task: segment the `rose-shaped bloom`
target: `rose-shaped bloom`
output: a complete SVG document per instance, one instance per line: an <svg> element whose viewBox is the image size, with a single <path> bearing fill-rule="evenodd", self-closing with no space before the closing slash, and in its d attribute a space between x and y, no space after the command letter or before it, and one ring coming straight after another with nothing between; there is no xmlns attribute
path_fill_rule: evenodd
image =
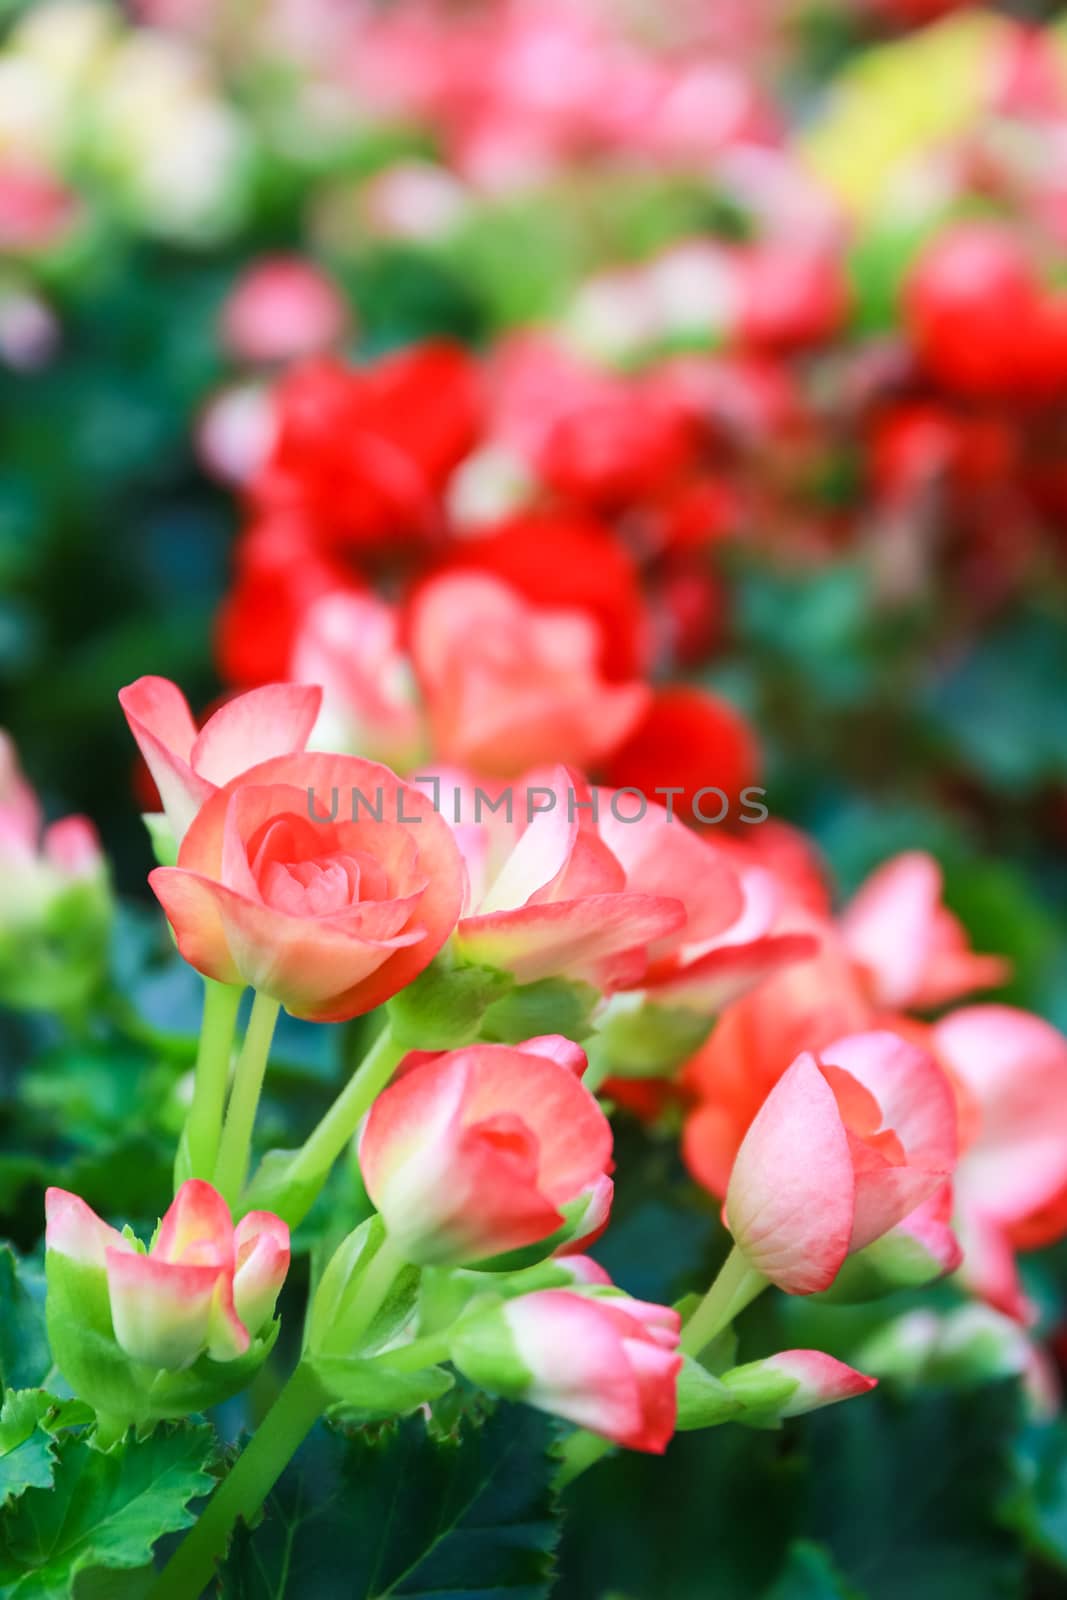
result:
<svg viewBox="0 0 1067 1600"><path fill-rule="evenodd" d="M182 691L167 679L146 675L120 691L119 700L132 733L157 786L163 808L176 840L180 841L200 806L222 786L250 767L275 756L303 750L320 711L322 692L320 688L293 684L265 685L226 702L198 732Z"/></svg>
<svg viewBox="0 0 1067 1600"><path fill-rule="evenodd" d="M646 687L640 683L612 684L605 681L600 667L601 637L596 621L584 611L536 608L505 583L487 574L445 573L423 586L416 599L410 625L415 668L425 696L434 750L440 760L467 765L480 772L508 778L538 764L557 760L585 767L618 746L639 719L649 698Z"/></svg>
<svg viewBox="0 0 1067 1600"><path fill-rule="evenodd" d="M374 595L335 590L310 604L293 650L291 677L323 686L323 709L311 741L320 749L345 750L410 771L422 746L422 729L411 664L399 645L399 613Z"/></svg>
<svg viewBox="0 0 1067 1600"><path fill-rule="evenodd" d="M1062 1236L1067 1227L1067 1041L1059 1031L1040 1018L1009 1006L983 1005L961 1009L938 1022L931 1031L932 1046L961 1089L961 1154L954 1185L957 1221L964 1245L963 1273L968 1284L1000 1310L1023 1321L1033 1310L1021 1290L1014 1251L1044 1247Z"/></svg>
<svg viewBox="0 0 1067 1600"><path fill-rule="evenodd" d="M46 1252L105 1275L114 1338L128 1357L146 1366L179 1372L205 1354L214 1362L231 1362L244 1355L273 1317L275 1301L290 1265L289 1230L282 1220L267 1212L250 1212L235 1228L225 1201L208 1183L193 1179L182 1185L146 1253L131 1238L106 1224L77 1196L53 1187L46 1193ZM57 1267L49 1260L49 1283Z"/></svg>
<svg viewBox="0 0 1067 1600"><path fill-rule="evenodd" d="M317 1021L344 1020L380 1005L424 970L453 930L465 891L465 869L449 828L424 794L403 784L388 768L352 757L304 754L267 761L225 785L202 806L182 843L176 868L157 868L149 878L174 931L182 956L202 973L223 983L249 985L276 998L293 1015Z"/></svg>
<svg viewBox="0 0 1067 1600"><path fill-rule="evenodd" d="M941 903L942 873L933 856L915 851L893 857L868 878L841 915L839 926L847 953L862 969L876 1004L893 1009L927 1009L940 1006L975 989L993 987L1007 980L1011 965L998 956L973 954L959 920Z"/></svg>
<svg viewBox="0 0 1067 1600"><path fill-rule="evenodd" d="M806 1294L829 1288L846 1258L882 1237L945 1184L956 1164L957 1144L955 1098L949 1081L930 1055L892 1034L877 1031L844 1038L815 1054L802 1053L775 1086L745 1136L731 1174L725 1209L728 1226L750 1266L789 1293Z"/></svg>
<svg viewBox="0 0 1067 1600"><path fill-rule="evenodd" d="M424 1061L403 1074L374 1102L359 1146L361 1167L368 1193L384 1219L391 1240L406 1259L424 1263L471 1264L549 1240L544 1251L589 1240L605 1225L610 1204L611 1130L595 1098L580 1082L586 1056L577 1046L555 1035L518 1046L478 1045Z"/></svg>
<svg viewBox="0 0 1067 1600"><path fill-rule="evenodd" d="M742 903L733 868L680 824L669 824L662 808L649 806L645 822L619 826L635 881L601 832L598 819L610 800L591 792L579 773L560 767L542 773L532 772L506 789L441 778L441 804L446 816L458 818L457 837L467 859L470 879L469 903L457 929L457 946L467 959L511 972L521 984L561 975L588 980L605 990L639 982L651 956L671 949L692 917L695 938L712 937L735 920ZM646 851L628 836L645 831L651 843Z"/></svg>
<svg viewBox="0 0 1067 1600"><path fill-rule="evenodd" d="M492 1391L566 1419L632 1449L662 1454L674 1433L677 1411L677 1380L683 1358L676 1352L681 1324L677 1311L632 1299L613 1291L584 1293L567 1289L542 1289L460 1319L452 1336L451 1359L469 1378Z"/></svg>

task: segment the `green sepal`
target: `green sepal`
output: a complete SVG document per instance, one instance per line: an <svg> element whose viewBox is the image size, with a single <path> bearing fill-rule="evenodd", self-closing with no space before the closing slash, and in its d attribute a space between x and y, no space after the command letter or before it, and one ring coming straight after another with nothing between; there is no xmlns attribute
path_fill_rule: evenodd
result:
<svg viewBox="0 0 1067 1600"><path fill-rule="evenodd" d="M385 1008L396 1040L410 1049L429 1050L451 1050L477 1040L488 1010L514 988L514 978L508 973L494 968L457 961L450 953L442 952L415 980L391 999Z"/></svg>
<svg viewBox="0 0 1067 1600"><path fill-rule="evenodd" d="M345 1422L361 1422L406 1414L448 1392L454 1385L454 1376L442 1367L434 1366L411 1372L390 1371L386 1356L372 1361L344 1355L322 1354L309 1358L309 1364L319 1381L334 1401L329 1415Z"/></svg>
<svg viewBox="0 0 1067 1600"><path fill-rule="evenodd" d="M515 987L488 1007L483 1018L480 1037L487 1042L518 1044L543 1035L558 1034L580 1043L593 1032L592 1015L601 998L598 990L588 983L560 978L550 978Z"/></svg>
<svg viewBox="0 0 1067 1600"><path fill-rule="evenodd" d="M847 1258L830 1288L814 1296L813 1300L846 1305L876 1300L904 1290L921 1288L936 1281L944 1275L945 1268L916 1237L896 1228Z"/></svg>
<svg viewBox="0 0 1067 1600"><path fill-rule="evenodd" d="M726 1383L705 1369L701 1363L686 1355L677 1380L677 1431L689 1431L714 1426L736 1418L744 1408L743 1400L731 1392Z"/></svg>
<svg viewBox="0 0 1067 1600"><path fill-rule="evenodd" d="M385 1239L385 1227L377 1213L366 1220L344 1238L326 1265L312 1301L307 1325L306 1348L309 1357L315 1360L324 1355L353 1356L345 1330L349 1315L358 1302L364 1274ZM395 1278L385 1299L359 1340L359 1351L376 1352L393 1343L414 1319L418 1297L420 1269L411 1265L403 1268Z"/></svg>
<svg viewBox="0 0 1067 1600"><path fill-rule="evenodd" d="M532 1375L521 1359L505 1315L505 1299L488 1295L474 1302L452 1328L449 1340L449 1354L454 1365L470 1380L493 1393L508 1399L521 1399L532 1381Z"/></svg>
<svg viewBox="0 0 1067 1600"><path fill-rule="evenodd" d="M641 993L613 997L597 1022L598 1047L607 1065L606 1076L622 1078L671 1077L698 1050L708 1037L713 1019L697 1012L679 1007L668 1007L649 1002Z"/></svg>
<svg viewBox="0 0 1067 1600"><path fill-rule="evenodd" d="M763 1361L755 1361L727 1371L720 1380L740 1408L732 1419L746 1426L756 1428L778 1428L781 1424L781 1411L800 1386L798 1379L771 1368Z"/></svg>

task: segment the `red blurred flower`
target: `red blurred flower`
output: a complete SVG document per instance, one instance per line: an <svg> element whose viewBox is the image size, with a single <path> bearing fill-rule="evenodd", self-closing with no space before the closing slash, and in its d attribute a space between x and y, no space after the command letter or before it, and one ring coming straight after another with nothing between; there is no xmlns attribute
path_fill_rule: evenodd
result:
<svg viewBox="0 0 1067 1600"><path fill-rule="evenodd" d="M760 766L759 748L751 727L731 705L706 691L692 687L678 686L657 691L646 717L607 762L606 781L613 788L635 788L647 795L668 786L683 790L675 799L675 813L684 821L713 819L722 808L722 801L714 793L698 798L696 811L692 802L702 789L719 789L729 800L729 817L736 820L740 791L757 782Z"/></svg>
<svg viewBox="0 0 1067 1600"><path fill-rule="evenodd" d="M262 511L284 510L305 516L324 548L365 551L377 547L425 541L439 529L439 498L451 472L477 440L481 411L480 383L475 363L458 347L442 341L427 343L389 357L367 369L352 369L331 358L310 362L286 375L275 394L279 425L272 453L250 487L251 503Z"/></svg>

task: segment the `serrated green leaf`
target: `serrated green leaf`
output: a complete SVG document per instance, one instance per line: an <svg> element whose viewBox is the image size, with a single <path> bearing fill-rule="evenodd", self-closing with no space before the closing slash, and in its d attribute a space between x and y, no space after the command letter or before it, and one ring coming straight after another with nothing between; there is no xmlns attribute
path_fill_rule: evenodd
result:
<svg viewBox="0 0 1067 1600"><path fill-rule="evenodd" d="M545 1600L551 1590L558 1513L551 1485L553 1428L548 1420L525 1408L501 1406L479 1427L464 1425L461 1436L435 1440L419 1415L383 1431L376 1441L320 1427L283 1477L256 1530L239 1529L223 1572L223 1595L229 1600L456 1600Z"/></svg>
<svg viewBox="0 0 1067 1600"><path fill-rule="evenodd" d="M211 1491L215 1482L207 1468L215 1449L215 1431L206 1425L159 1430L142 1442L129 1440L105 1455L73 1434L57 1443L54 1485L50 1488L28 1488L0 1519L0 1584L6 1600L58 1600L71 1594L77 1575L99 1568L117 1571L142 1568L150 1561L153 1545L162 1535L191 1525L189 1502Z"/></svg>
<svg viewBox="0 0 1067 1600"><path fill-rule="evenodd" d="M0 1507L5 1506L30 1487L47 1488L52 1484L55 1453L52 1438L38 1426L43 1399L46 1407L50 1398L35 1390L12 1390L6 1394L0 1414Z"/></svg>

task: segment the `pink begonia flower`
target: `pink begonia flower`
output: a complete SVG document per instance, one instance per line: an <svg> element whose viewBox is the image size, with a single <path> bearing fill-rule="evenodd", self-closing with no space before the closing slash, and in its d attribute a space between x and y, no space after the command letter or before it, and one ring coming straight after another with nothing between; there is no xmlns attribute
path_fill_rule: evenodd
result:
<svg viewBox="0 0 1067 1600"><path fill-rule="evenodd" d="M602 642L597 623L583 611L537 608L498 578L464 571L432 578L417 594L411 620L412 655L425 699L435 756L494 776L511 777L543 762L555 761L587 766L621 743L647 707L649 691L642 683L613 684L606 681L599 666Z"/></svg>
<svg viewBox="0 0 1067 1600"><path fill-rule="evenodd" d="M220 334L225 348L236 360L253 364L281 363L321 353L337 344L349 329L349 309L341 292L325 273L301 257L278 255L256 261L243 272L223 306Z"/></svg>
<svg viewBox="0 0 1067 1600"><path fill-rule="evenodd" d="M291 1259L287 1224L268 1212L250 1212L235 1228L225 1201L208 1183L191 1179L181 1186L147 1253L102 1220L78 1196L54 1187L46 1191L46 1247L82 1265L105 1271L115 1338L127 1355L144 1365L180 1371L205 1353L214 1361L227 1362L243 1355L270 1320Z"/></svg>
<svg viewBox="0 0 1067 1600"><path fill-rule="evenodd" d="M788 1292L806 1294L829 1288L849 1253L860 1250L892 1229L939 1189L951 1175L957 1156L956 1108L952 1087L932 1056L892 1034L877 1032L846 1037L814 1054L803 1052L777 1083L751 1125L738 1152L727 1191L725 1210L728 1226L751 1267Z"/></svg>
<svg viewBox="0 0 1067 1600"><path fill-rule="evenodd" d="M876 1026L877 1016L831 922L795 905L780 925L818 940L817 954L784 966L723 1010L708 1041L685 1068L681 1086L697 1101L684 1126L682 1150L687 1166L697 1180L721 1199L725 1195L734 1161L746 1131L782 1075L802 1050L818 1051L840 1037Z"/></svg>
<svg viewBox="0 0 1067 1600"><path fill-rule="evenodd" d="M0 729L0 876L4 884L0 899L0 916L6 924L38 915L59 892L76 883L106 878L106 867L97 832L87 817L72 815L46 826L37 797L21 772L13 741Z"/></svg>
<svg viewBox="0 0 1067 1600"><path fill-rule="evenodd" d="M795 1417L868 1392L877 1386L878 1379L865 1375L822 1351L794 1348L734 1369L724 1375L724 1382L736 1397L746 1400L750 1397L753 1407L759 1408L761 1389L769 1388L768 1380L783 1379L793 1381L795 1388L773 1406L774 1415L780 1419Z"/></svg>
<svg viewBox="0 0 1067 1600"><path fill-rule="evenodd" d="M959 920L941 903L942 871L932 856L918 851L900 854L881 866L861 887L838 921L848 955L865 971L876 1005L896 1009L927 1009L944 1004L974 990L998 986L1010 976L1010 964L998 956L973 954Z"/></svg>
<svg viewBox="0 0 1067 1600"><path fill-rule="evenodd" d="M567 1040L552 1036L519 1046L476 1045L425 1061L403 1074L379 1096L369 1115L360 1144L360 1164L368 1193L382 1215L391 1240L406 1259L423 1263L469 1264L543 1241L569 1226L566 1243L578 1245L603 1229L611 1205L611 1129L594 1096L579 1081L585 1054Z"/></svg>
<svg viewBox="0 0 1067 1600"><path fill-rule="evenodd" d="M274 997L293 1015L317 1021L345 1020L384 1003L427 967L452 932L463 901L467 874L450 829L423 793L402 783L388 768L353 757L306 753L268 760L237 777L206 799L183 840L175 868L156 868L149 880L173 928L182 956L206 976L227 984L247 984Z"/></svg>
<svg viewBox="0 0 1067 1600"><path fill-rule="evenodd" d="M679 1314L668 1308L631 1299L622 1294L584 1293L561 1288L540 1290L510 1300L457 1325L451 1357L464 1373L489 1389L575 1423L631 1449L662 1454L673 1435L677 1416L677 1378L683 1362L677 1351L680 1328Z"/></svg>
<svg viewBox="0 0 1067 1600"><path fill-rule="evenodd" d="M168 679L146 675L121 690L118 697L131 731L159 791L162 804L176 840L180 842L203 803L222 786L261 761L303 750L321 708L321 688L294 684L273 684L254 689L227 701L198 732L184 694Z"/></svg>
<svg viewBox="0 0 1067 1600"><path fill-rule="evenodd" d="M545 772L530 772L508 788L441 776L443 814L459 820L456 832L468 864L470 896L456 933L457 947L467 959L509 971L522 983L559 975L585 979L606 990L639 983L652 956L667 953L691 925L700 939L727 928L741 909L741 892L732 866L679 822L668 822L664 808L650 804L643 820L622 826L629 869L601 834L603 803L576 771L558 767ZM646 829L652 842L646 850L637 840Z"/></svg>
<svg viewBox="0 0 1067 1600"><path fill-rule="evenodd" d="M318 748L347 751L403 769L410 769L417 759L422 743L422 728L412 667L400 644L399 616L395 609L373 595L338 591L315 600L306 612L292 652L291 675L295 681L322 685L324 705L310 742Z"/></svg>
<svg viewBox="0 0 1067 1600"><path fill-rule="evenodd" d="M930 1034L937 1056L962 1087L961 1156L954 1183L957 1220L964 1246L963 1279L993 1305L1019 1320L1028 1320L1033 1311L1021 1288L1014 1251L1048 1245L1067 1231L1067 1039L1046 1021L1010 1006L980 1005L958 1010L935 1024Z"/></svg>

